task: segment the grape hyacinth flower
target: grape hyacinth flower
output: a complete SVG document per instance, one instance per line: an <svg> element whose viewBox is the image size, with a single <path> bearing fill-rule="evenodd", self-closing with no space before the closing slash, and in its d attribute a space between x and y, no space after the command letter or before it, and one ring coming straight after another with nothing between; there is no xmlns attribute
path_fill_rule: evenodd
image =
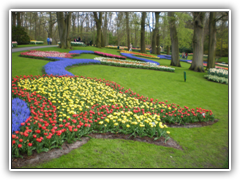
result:
<svg viewBox="0 0 240 180"><path fill-rule="evenodd" d="M25 122L30 115L30 111L29 107L28 107L26 102L18 98L14 98L13 100L12 98L12 133L16 131L19 131L20 129L21 123Z"/></svg>

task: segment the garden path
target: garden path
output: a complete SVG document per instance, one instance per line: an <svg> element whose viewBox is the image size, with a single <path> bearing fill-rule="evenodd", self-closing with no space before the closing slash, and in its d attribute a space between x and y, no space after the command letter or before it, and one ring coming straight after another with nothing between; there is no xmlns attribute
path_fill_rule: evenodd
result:
<svg viewBox="0 0 240 180"><path fill-rule="evenodd" d="M52 47L57 47L57 45L49 45L45 46L36 46L28 47L16 48L12 48L12 52L16 52L29 50L41 48Z"/></svg>

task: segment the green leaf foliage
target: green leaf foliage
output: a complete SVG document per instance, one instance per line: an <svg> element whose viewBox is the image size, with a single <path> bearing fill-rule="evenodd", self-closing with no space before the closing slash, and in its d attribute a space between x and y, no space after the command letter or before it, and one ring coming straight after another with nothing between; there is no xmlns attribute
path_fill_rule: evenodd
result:
<svg viewBox="0 0 240 180"><path fill-rule="evenodd" d="M17 42L19 45L24 44L29 44L30 42L30 38L25 31L26 30L22 27L18 26L13 26L12 29L12 41L17 41Z"/></svg>

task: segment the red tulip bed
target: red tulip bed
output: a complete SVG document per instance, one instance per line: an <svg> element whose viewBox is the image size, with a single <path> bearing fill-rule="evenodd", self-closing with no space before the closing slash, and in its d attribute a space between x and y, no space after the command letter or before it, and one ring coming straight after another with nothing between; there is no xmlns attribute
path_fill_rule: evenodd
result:
<svg viewBox="0 0 240 180"><path fill-rule="evenodd" d="M60 148L65 141L69 143L73 142L90 133L108 133L106 132L128 134L135 137L138 136L142 137L147 136L156 140L162 137L169 138L166 123L181 124L195 122L214 121L213 111L200 108L193 109L185 106L182 108L175 104L167 104L167 101L163 102L139 95L130 89L126 89L118 84L114 82L103 79L89 78L74 76L56 76L50 75L34 76L23 76L12 78L12 98L19 98L26 102L30 110L31 114L25 121L21 122L20 128L12 133L12 157L20 157L24 154L31 155L34 149L39 153L43 151L46 152L53 148Z"/></svg>
<svg viewBox="0 0 240 180"><path fill-rule="evenodd" d="M51 57L60 58L72 58L73 56L77 56L80 54L76 53L62 53L55 51L43 51L33 50L29 50L31 51L21 53L20 56L23 57L36 58L50 60L55 60Z"/></svg>

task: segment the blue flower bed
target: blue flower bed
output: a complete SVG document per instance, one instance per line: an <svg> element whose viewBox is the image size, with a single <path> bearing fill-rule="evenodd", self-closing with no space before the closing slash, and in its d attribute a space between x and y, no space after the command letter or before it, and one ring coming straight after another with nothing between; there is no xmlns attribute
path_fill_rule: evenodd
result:
<svg viewBox="0 0 240 180"><path fill-rule="evenodd" d="M162 59L166 59L171 60L171 55L156 55ZM192 62L192 60L180 59L180 61L190 63ZM208 63L205 61L203 61L203 63Z"/></svg>
<svg viewBox="0 0 240 180"><path fill-rule="evenodd" d="M74 76L74 75L66 70L65 69L66 67L75 65L80 64L87 64L96 63L100 63L100 61L91 59L75 59L63 58L59 58L59 61L50 62L48 63L44 66L44 71L45 69L46 74L51 75L67 75Z"/></svg>
<svg viewBox="0 0 240 180"><path fill-rule="evenodd" d="M171 60L171 55L157 55L157 57L160 57L162 59L166 59Z"/></svg>
<svg viewBox="0 0 240 180"><path fill-rule="evenodd" d="M12 133L16 131L19 131L20 129L21 123L25 122L30 115L30 111L29 107L28 107L26 102L18 98L14 98L13 100L12 98Z"/></svg>
<svg viewBox="0 0 240 180"><path fill-rule="evenodd" d="M69 53L74 53L83 54L81 53L90 54L94 54L94 51L82 50L72 50L74 51L69 51Z"/></svg>
<svg viewBox="0 0 240 180"><path fill-rule="evenodd" d="M160 65L160 63L152 60L142 58L134 56L133 54L124 53L120 53L121 55L126 57L129 58L141 61L147 62L154 63L158 65Z"/></svg>

